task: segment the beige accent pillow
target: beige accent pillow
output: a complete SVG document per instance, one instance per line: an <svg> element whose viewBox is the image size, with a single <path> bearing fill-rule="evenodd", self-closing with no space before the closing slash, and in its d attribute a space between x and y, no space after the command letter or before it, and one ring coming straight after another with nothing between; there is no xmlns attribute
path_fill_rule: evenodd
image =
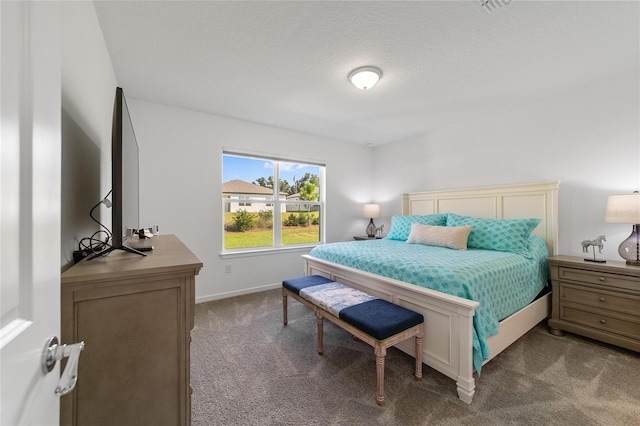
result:
<svg viewBox="0 0 640 426"><path fill-rule="evenodd" d="M467 250L467 241L472 228L471 226L460 226L456 227L446 226L435 226L412 223L410 234L406 242L412 244L420 244L444 247L460 250Z"/></svg>

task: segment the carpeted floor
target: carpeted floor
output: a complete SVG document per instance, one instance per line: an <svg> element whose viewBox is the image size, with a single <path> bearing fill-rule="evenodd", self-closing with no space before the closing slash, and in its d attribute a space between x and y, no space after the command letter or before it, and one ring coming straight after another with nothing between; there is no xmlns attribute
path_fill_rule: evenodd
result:
<svg viewBox="0 0 640 426"><path fill-rule="evenodd" d="M476 380L476 394L471 405L458 400L454 381L424 365L423 379L420 383L413 378L414 359L394 348L390 349L385 362L385 407L378 407L375 402L375 359L372 348L327 321L324 328L324 356L316 354L316 319L311 310L289 298L289 326L283 327L281 290L277 289L197 305L191 350L192 422L193 426L226 425L578 425L628 426L640 424L640 354L569 334L563 337L549 335L542 322L483 368L481 377Z"/></svg>

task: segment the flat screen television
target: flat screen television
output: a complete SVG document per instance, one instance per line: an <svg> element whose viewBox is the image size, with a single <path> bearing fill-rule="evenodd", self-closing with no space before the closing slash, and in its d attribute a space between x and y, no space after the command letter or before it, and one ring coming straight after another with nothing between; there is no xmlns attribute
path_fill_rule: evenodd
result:
<svg viewBox="0 0 640 426"><path fill-rule="evenodd" d="M115 97L113 115L112 140L112 238L110 251L120 249L145 256L145 254L127 245L127 240L135 235L135 231L139 229L139 150L123 89L117 86Z"/></svg>

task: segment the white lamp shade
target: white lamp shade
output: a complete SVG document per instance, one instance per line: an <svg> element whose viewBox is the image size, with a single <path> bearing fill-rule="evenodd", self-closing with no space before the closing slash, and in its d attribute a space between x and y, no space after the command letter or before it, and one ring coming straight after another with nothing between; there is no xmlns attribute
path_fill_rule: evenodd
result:
<svg viewBox="0 0 640 426"><path fill-rule="evenodd" d="M611 223L640 224L640 193L634 192L636 193L625 195L613 195L608 197L607 207L605 221Z"/></svg>
<svg viewBox="0 0 640 426"><path fill-rule="evenodd" d="M363 216L367 218L375 218L379 217L380 211L380 206L377 204L365 204L363 208Z"/></svg>
<svg viewBox="0 0 640 426"><path fill-rule="evenodd" d="M374 86L381 77L381 71L374 67L361 67L351 72L349 79L358 89L362 90L366 90Z"/></svg>

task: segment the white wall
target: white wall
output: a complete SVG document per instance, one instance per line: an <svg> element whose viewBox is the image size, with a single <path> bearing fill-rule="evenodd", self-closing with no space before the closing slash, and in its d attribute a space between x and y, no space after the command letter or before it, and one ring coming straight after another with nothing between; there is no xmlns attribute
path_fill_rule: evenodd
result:
<svg viewBox="0 0 640 426"><path fill-rule="evenodd" d="M435 131L377 147L374 151L375 187L376 200L382 202L386 223L392 214L399 214L401 209L399 194L406 192L561 180L559 195L559 253L582 256L580 241L602 234L608 235L602 258L620 260L616 250L619 244L631 231L631 225L608 224L604 222L607 195L629 193L640 188L640 134L639 71L630 73L575 89L553 97L476 117Z"/></svg>
<svg viewBox="0 0 640 426"><path fill-rule="evenodd" d="M111 188L111 137L113 106L117 81L92 2L61 2L62 20L62 184L61 263L64 268L72 261L72 254L81 238L90 236L100 227L88 217L90 209L104 197ZM102 206L95 214L107 227L111 228L111 212Z"/></svg>
<svg viewBox="0 0 640 426"><path fill-rule="evenodd" d="M367 223L361 216L362 204L371 200L372 176L372 149L359 145L342 143L319 137L142 101L128 98L128 104L140 151L141 226L147 227L158 224L161 234L176 234L203 262L204 266L196 282L196 300L201 301L253 291L280 283L283 279L303 275L303 265L300 254L309 250L274 254L221 258L222 242L222 148L276 156L294 160L326 163L327 225L327 241L343 241L363 233ZM231 265L231 273L225 273L225 264Z"/></svg>
<svg viewBox="0 0 640 426"><path fill-rule="evenodd" d="M159 225L162 233L176 233L205 263L196 285L199 300L246 292L302 272L300 252L221 259L221 156L223 147L327 163L327 241L340 241L362 234L367 221L360 217L363 202L382 202L382 216L375 224L384 224L387 233L391 214L400 213L400 193L411 191L556 180L562 181L560 192L560 253L581 255L580 241L605 233L608 238L603 257L617 259L617 244L630 233L630 226L603 223L607 195L640 189L640 121L638 70L549 98L476 117L445 128L372 149L293 132L130 99L129 106L141 153L141 225ZM89 209L110 190L110 153L112 108L117 81L92 3L88 2L63 2L62 77L63 174L62 179L62 266L68 263L79 239L99 229L88 217ZM110 227L110 210L101 209L100 219ZM224 264L231 264L232 273L224 274Z"/></svg>
<svg viewBox="0 0 640 426"><path fill-rule="evenodd" d="M327 163L327 241L346 240L363 233L367 221L361 217L361 204L371 201L372 175L372 149L302 134L134 100L127 98L134 127L140 147L141 221L142 226L159 225L162 233L175 233L203 260L204 268L197 280L197 298L203 300L252 291L266 285L279 283L282 279L303 274L301 252L220 259L222 242L221 169L222 147L256 152L300 160L309 160ZM111 133L113 105L117 81L92 2L63 2L62 69L62 219L61 264L63 268L70 265L79 240L100 229L89 217L89 210L111 190ZM111 211L102 206L96 211L100 221L111 228ZM224 274L224 264L231 264L232 273Z"/></svg>

